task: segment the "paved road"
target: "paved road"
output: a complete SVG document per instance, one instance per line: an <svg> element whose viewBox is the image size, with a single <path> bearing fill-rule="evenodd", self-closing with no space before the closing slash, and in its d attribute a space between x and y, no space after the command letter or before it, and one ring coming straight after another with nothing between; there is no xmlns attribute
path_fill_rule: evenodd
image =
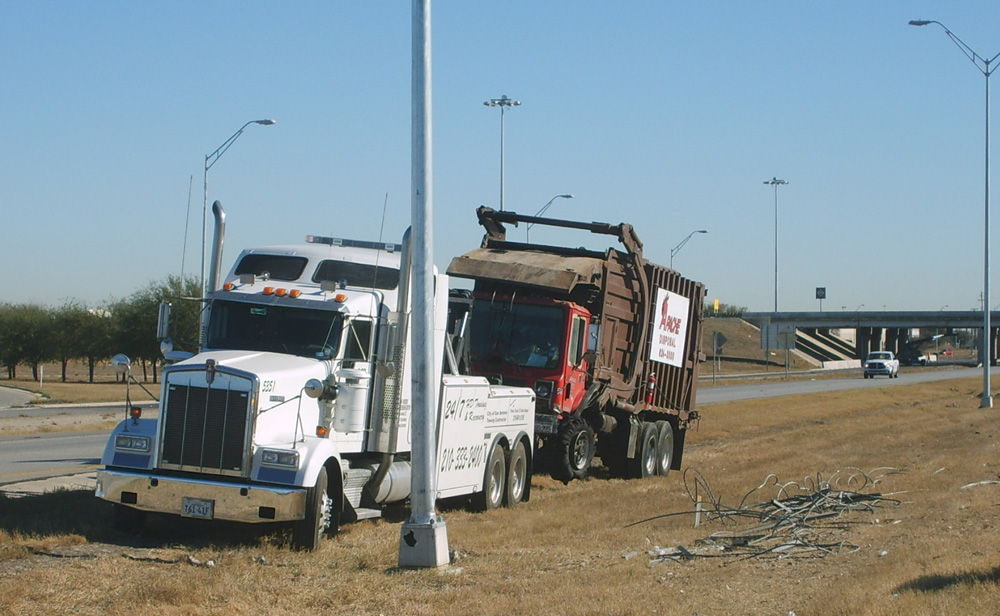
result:
<svg viewBox="0 0 1000 616"><path fill-rule="evenodd" d="M110 431L56 433L25 436L0 437L0 485L7 485L34 479L91 472L97 467ZM950 367L916 372L902 372L899 379L862 379L856 371L842 378L799 379L786 381L768 380L746 385L725 385L711 386L706 383L700 385L697 397L699 407L721 402L852 389L901 386L914 383L963 378L982 377L982 369ZM31 413L94 412L106 409L113 412L122 411L119 404L103 407L80 409L73 407L61 407L57 409L31 409ZM11 411L0 410L0 419ZM1000 374L1000 368L993 368L991 374ZM26 409L17 409L21 414Z"/></svg>
<svg viewBox="0 0 1000 616"><path fill-rule="evenodd" d="M769 380L743 385L723 385L710 386L705 383L700 384L697 394L697 404L699 408L704 405L740 400L845 390L902 386L909 384L963 378L982 378L983 368L954 367L943 367L937 369L908 372L904 367L897 379L879 377L872 379L865 379L860 376L860 371L853 371L850 376L839 378L796 379L787 381ZM991 371L991 385L993 376L1000 374L1000 367L993 367Z"/></svg>
<svg viewBox="0 0 1000 616"><path fill-rule="evenodd" d="M22 390L4 386L0 386L0 409L11 407L23 406L30 402L35 400L34 394Z"/></svg>
<svg viewBox="0 0 1000 616"><path fill-rule="evenodd" d="M100 431L70 432L20 436L0 437L0 485L16 483L48 477L83 473L97 469L110 431Z"/></svg>

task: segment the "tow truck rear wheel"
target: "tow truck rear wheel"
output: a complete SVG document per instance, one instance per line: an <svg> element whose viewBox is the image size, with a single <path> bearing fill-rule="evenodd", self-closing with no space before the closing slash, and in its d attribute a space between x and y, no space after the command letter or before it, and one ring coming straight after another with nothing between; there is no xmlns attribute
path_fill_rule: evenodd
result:
<svg viewBox="0 0 1000 616"><path fill-rule="evenodd" d="M474 495L474 507L480 511L487 511L499 508L504 504L506 470L504 448L497 442L493 447L486 467L482 491Z"/></svg>
<svg viewBox="0 0 1000 616"><path fill-rule="evenodd" d="M674 450L674 435L672 426L669 421L661 420L654 423L657 429L658 436L656 444L656 475L661 476L667 476L671 468L672 461Z"/></svg>
<svg viewBox="0 0 1000 616"><path fill-rule="evenodd" d="M595 446L595 440L593 428L579 415L573 415L560 426L556 439L555 459L551 461L551 476L556 479L567 483L574 479L581 479L587 475L593 461Z"/></svg>
<svg viewBox="0 0 1000 616"><path fill-rule="evenodd" d="M528 463L524 443L519 441L510 453L507 460L507 471L503 502L505 507L512 507L520 503L524 498L529 480L528 473Z"/></svg>
<svg viewBox="0 0 1000 616"><path fill-rule="evenodd" d="M329 494L327 469L323 467L319 472L315 486L307 491L305 519L294 524L292 541L293 545L298 550L312 551L318 548L324 535L331 527L333 502Z"/></svg>

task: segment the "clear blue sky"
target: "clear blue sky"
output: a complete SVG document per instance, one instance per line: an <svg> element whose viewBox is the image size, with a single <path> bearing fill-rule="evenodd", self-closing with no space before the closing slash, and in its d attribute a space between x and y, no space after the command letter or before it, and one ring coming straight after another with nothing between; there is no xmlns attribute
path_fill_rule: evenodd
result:
<svg viewBox="0 0 1000 616"><path fill-rule="evenodd" d="M770 311L774 293L774 191L762 182L776 176L791 183L778 189L780 309L818 310L815 287L828 288L823 310L978 308L983 282L985 78L937 26L910 27L909 19L940 20L984 57L1000 53L1000 2L603 1L573 0L485 2L439 0L433 4L433 97L435 260L440 267L481 242L474 207L498 204L500 113L482 102L505 94L524 103L506 114L506 209L533 214L556 194L573 193L548 210L554 216L635 225L651 260L668 264L671 250L693 230L702 229L673 259L677 270L708 285L708 299ZM209 198L221 200L228 214L226 269L243 246L301 242L306 234L398 241L410 217L410 2L92 2L0 0L0 302L58 304L70 298L93 304L125 296L169 274L199 273L204 158L249 119L275 118L276 126L251 126L209 172ZM530 239L600 247L604 240L534 228ZM1000 305L1000 263L996 263L992 303Z"/></svg>

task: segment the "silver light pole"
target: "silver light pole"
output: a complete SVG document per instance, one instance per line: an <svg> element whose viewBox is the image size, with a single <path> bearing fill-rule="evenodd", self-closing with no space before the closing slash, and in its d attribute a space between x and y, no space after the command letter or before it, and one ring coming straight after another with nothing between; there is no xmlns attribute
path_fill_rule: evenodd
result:
<svg viewBox="0 0 1000 616"><path fill-rule="evenodd" d="M521 102L507 97L507 95L502 95L501 99L491 99L484 102L484 105L492 107L499 107L501 111L501 129L500 152L500 200L499 207L500 211L504 211L504 115L506 107L511 107L520 106Z"/></svg>
<svg viewBox="0 0 1000 616"><path fill-rule="evenodd" d="M571 199L575 196L571 194L562 194L555 196L546 203L535 215L535 217L539 217L543 215L556 199L562 198L565 199ZM529 232L530 234L530 228L534 226L534 223L529 223L526 227L526 243L530 243Z"/></svg>
<svg viewBox="0 0 1000 616"><path fill-rule="evenodd" d="M201 298L203 302L207 295L206 260L208 201L208 171L239 137L250 124L257 124L268 126L277 123L272 119L261 119L247 122L212 153L205 156L204 179L203 210L201 263Z"/></svg>
<svg viewBox="0 0 1000 616"><path fill-rule="evenodd" d="M990 381L990 366L992 362L991 325L989 306L990 290L990 132L990 96L989 79L995 67L991 68L991 63L1000 57L1000 53L989 59L980 56L939 21L931 20L911 20L908 25L923 26L930 24L938 24L948 36L973 63L985 78L985 188L984 261L983 322L983 333L981 347L981 359L983 366L983 391L981 397L981 408L992 408L992 395Z"/></svg>
<svg viewBox="0 0 1000 616"><path fill-rule="evenodd" d="M411 205L413 258L412 263L412 319L411 338L412 360L412 413L411 418L412 454L411 515L401 528L398 563L400 567L437 567L449 564L449 554L446 522L435 512L436 480L436 397L440 383L440 363L435 363L434 340L433 205L431 14L431 0L412 0L411 153Z"/></svg>
<svg viewBox="0 0 1000 616"><path fill-rule="evenodd" d="M695 234L706 234L709 232L706 230L698 230L690 232L690 234L670 251L670 268L673 269L673 260L674 256L678 253Z"/></svg>
<svg viewBox="0 0 1000 616"><path fill-rule="evenodd" d="M784 180L780 180L775 177L762 183L774 186L774 217L775 221L774 226L774 294L774 311L778 312L778 203L777 192L778 186L789 184Z"/></svg>

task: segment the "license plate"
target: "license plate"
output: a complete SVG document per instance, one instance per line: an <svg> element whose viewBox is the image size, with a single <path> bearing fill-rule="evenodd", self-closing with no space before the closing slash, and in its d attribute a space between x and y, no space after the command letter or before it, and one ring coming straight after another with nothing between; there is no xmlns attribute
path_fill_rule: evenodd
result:
<svg viewBox="0 0 1000 616"><path fill-rule="evenodd" d="M182 515L188 517L207 519L213 519L214 515L214 500L196 498L182 497Z"/></svg>
<svg viewBox="0 0 1000 616"><path fill-rule="evenodd" d="M550 435L557 433L558 419L556 416L546 415L536 415L535 420L535 430L537 434Z"/></svg>

